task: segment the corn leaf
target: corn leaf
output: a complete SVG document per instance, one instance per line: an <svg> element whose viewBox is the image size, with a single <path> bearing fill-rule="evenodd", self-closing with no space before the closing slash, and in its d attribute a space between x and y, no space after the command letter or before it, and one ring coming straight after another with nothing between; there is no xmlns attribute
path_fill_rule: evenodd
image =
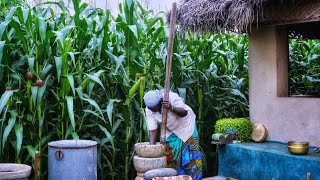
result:
<svg viewBox="0 0 320 180"><path fill-rule="evenodd" d="M0 25L0 41L2 38L2 36L7 27L9 23L9 21L4 21L6 22L1 22Z"/></svg>
<svg viewBox="0 0 320 180"><path fill-rule="evenodd" d="M112 122L112 118L113 106L114 102L118 103L122 101L121 100L115 99L110 99L108 105L107 104L107 108L106 110L110 125L113 126Z"/></svg>
<svg viewBox="0 0 320 180"><path fill-rule="evenodd" d="M75 125L76 127L75 122L74 112L73 105L73 97L67 96L66 97L67 104L68 110L68 112L71 123L73 130L74 132L75 130Z"/></svg>
<svg viewBox="0 0 320 180"><path fill-rule="evenodd" d="M0 41L0 64L2 64L3 51L5 43L5 41Z"/></svg>
<svg viewBox="0 0 320 180"><path fill-rule="evenodd" d="M136 39L137 38L138 38L137 26L135 25L130 25L128 26L129 28L133 33Z"/></svg>
<svg viewBox="0 0 320 180"><path fill-rule="evenodd" d="M16 156L18 157L20 153L21 148L23 139L23 126L20 124L16 124L15 127L16 143Z"/></svg>
<svg viewBox="0 0 320 180"><path fill-rule="evenodd" d="M244 100L247 100L245 96L237 89L231 89L230 92L231 94L242 97Z"/></svg>
<svg viewBox="0 0 320 180"><path fill-rule="evenodd" d="M5 91L2 95L0 101L0 115L3 109L7 103L10 97L13 95L14 91L10 90L11 91Z"/></svg>
<svg viewBox="0 0 320 180"><path fill-rule="evenodd" d="M16 11L17 9L17 7L12 7L8 13L5 18L5 21L9 21L12 17Z"/></svg>
<svg viewBox="0 0 320 180"><path fill-rule="evenodd" d="M33 105L35 106L37 101L38 89L39 89L38 86L32 86L31 88L31 92L33 101Z"/></svg>
<svg viewBox="0 0 320 180"><path fill-rule="evenodd" d="M125 56L123 55L118 56L120 57L115 56L115 55L108 51L106 51L106 52L111 60L115 61L116 63L116 67L114 71L115 74L117 74L119 68L122 64L125 58Z"/></svg>
<svg viewBox="0 0 320 180"><path fill-rule="evenodd" d="M39 32L41 40L41 42L44 42L46 38L46 35L47 25L44 18L42 17L38 17L38 21L39 25L38 23Z"/></svg>
<svg viewBox="0 0 320 180"><path fill-rule="evenodd" d="M117 121L112 125L112 129L111 133L114 134L115 134L117 130L121 124L121 122L125 121L122 119L117 119Z"/></svg>
<svg viewBox="0 0 320 180"><path fill-rule="evenodd" d="M105 121L103 114L99 106L95 100L94 102L94 100L82 97L83 100L86 101L94 107L95 107L95 108L100 114L104 121Z"/></svg>
<svg viewBox="0 0 320 180"><path fill-rule="evenodd" d="M74 97L75 95L75 90L74 83L74 79L72 75L70 74L68 74L67 77L68 80L70 85L73 92Z"/></svg>
<svg viewBox="0 0 320 180"><path fill-rule="evenodd" d="M68 54L70 57L72 61L74 66L76 66L75 57L75 53L71 52L68 52Z"/></svg>
<svg viewBox="0 0 320 180"><path fill-rule="evenodd" d="M102 120L105 121L105 119L99 115L96 111L88 110L90 109L86 109L84 110L83 111L83 112L94 115L96 117L97 117Z"/></svg>
<svg viewBox="0 0 320 180"><path fill-rule="evenodd" d="M18 113L14 111L10 111L11 117L9 120L7 125L5 129L4 130L2 138L2 152L3 152L7 139L12 129L15 124L16 118L18 114L16 114Z"/></svg>
<svg viewBox="0 0 320 180"><path fill-rule="evenodd" d="M37 103L39 104L41 101L46 89L46 84L44 85L43 86L38 88L37 95Z"/></svg>
<svg viewBox="0 0 320 180"><path fill-rule="evenodd" d="M27 145L26 148L30 156L34 159L35 157L35 148L30 145Z"/></svg>
<svg viewBox="0 0 320 180"><path fill-rule="evenodd" d="M83 92L81 87L79 87L75 89L77 93L80 98L81 104L83 103L83 99L82 98L84 97Z"/></svg>
<svg viewBox="0 0 320 180"><path fill-rule="evenodd" d="M58 82L60 82L60 79L62 67L62 57L54 57L55 61L57 74Z"/></svg>
<svg viewBox="0 0 320 180"><path fill-rule="evenodd" d="M77 133L75 132L70 133L72 134L73 139L78 140L80 139Z"/></svg>
<svg viewBox="0 0 320 180"><path fill-rule="evenodd" d="M105 89L100 79L99 78L99 74L89 75L91 74L86 74L88 78L97 83L105 90Z"/></svg>
<svg viewBox="0 0 320 180"><path fill-rule="evenodd" d="M113 150L115 148L113 138L114 138L106 128L100 125L99 124L100 129L104 132L107 138L112 145Z"/></svg>
<svg viewBox="0 0 320 180"><path fill-rule="evenodd" d="M34 71L34 61L35 61L34 57L30 57L32 58L28 58L28 64L29 70Z"/></svg>
<svg viewBox="0 0 320 180"><path fill-rule="evenodd" d="M44 78L51 69L52 69L52 65L51 64L47 64L49 65L46 65L44 69L39 73L40 78Z"/></svg>

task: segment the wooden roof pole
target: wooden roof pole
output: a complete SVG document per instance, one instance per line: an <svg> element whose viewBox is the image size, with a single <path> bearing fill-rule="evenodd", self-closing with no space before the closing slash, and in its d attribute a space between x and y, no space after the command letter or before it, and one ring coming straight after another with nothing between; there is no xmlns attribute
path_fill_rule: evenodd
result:
<svg viewBox="0 0 320 180"><path fill-rule="evenodd" d="M177 4L175 1L172 5L171 15L170 20L170 30L169 35L168 48L166 65L165 84L164 99L162 100L169 100L169 93L170 87L171 71L172 59L173 51L173 47L175 32L176 19L177 9ZM167 117L168 109L164 108L163 108L162 117L161 136L160 140L161 144L165 144L166 140L165 141L166 135Z"/></svg>

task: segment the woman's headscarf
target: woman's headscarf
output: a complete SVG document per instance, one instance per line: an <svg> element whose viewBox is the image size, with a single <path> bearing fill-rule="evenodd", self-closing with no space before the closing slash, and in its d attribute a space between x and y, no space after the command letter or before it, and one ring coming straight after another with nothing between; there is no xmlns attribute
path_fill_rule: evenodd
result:
<svg viewBox="0 0 320 180"><path fill-rule="evenodd" d="M163 95L163 91L159 90L150 90L152 91L148 91L144 96L144 100L145 104L149 109L153 109L158 106L158 104L162 101Z"/></svg>

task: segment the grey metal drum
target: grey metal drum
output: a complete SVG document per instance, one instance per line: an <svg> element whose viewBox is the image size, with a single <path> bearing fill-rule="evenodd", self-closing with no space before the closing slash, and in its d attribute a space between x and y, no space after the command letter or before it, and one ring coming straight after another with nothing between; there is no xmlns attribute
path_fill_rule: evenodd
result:
<svg viewBox="0 0 320 180"><path fill-rule="evenodd" d="M89 140L61 140L59 141L48 142L48 179L51 180L97 180L97 142Z"/></svg>

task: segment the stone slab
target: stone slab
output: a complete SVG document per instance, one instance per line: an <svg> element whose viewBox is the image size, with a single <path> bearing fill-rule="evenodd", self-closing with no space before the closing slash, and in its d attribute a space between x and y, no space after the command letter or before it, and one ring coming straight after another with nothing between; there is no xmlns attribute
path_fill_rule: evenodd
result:
<svg viewBox="0 0 320 180"><path fill-rule="evenodd" d="M236 180L236 179L228 177L218 176L213 176L215 177L210 177L202 178L202 180Z"/></svg>
<svg viewBox="0 0 320 180"><path fill-rule="evenodd" d="M177 176L165 177L156 177L151 180L192 180L191 176L185 175L181 175Z"/></svg>
<svg viewBox="0 0 320 180"><path fill-rule="evenodd" d="M219 147L219 175L224 176L231 177L243 180L264 180L281 179L296 180L307 179L307 172L311 173L312 180L320 180L320 153L315 153L311 147L307 155L293 155L288 152L287 144L276 142L265 142L263 143L253 143L231 144L224 145Z"/></svg>
<svg viewBox="0 0 320 180"><path fill-rule="evenodd" d="M145 173L144 174L144 179L147 180L151 180L155 177L162 177L175 176L177 175L177 171L175 169L171 168L160 168L156 169L150 170Z"/></svg>

